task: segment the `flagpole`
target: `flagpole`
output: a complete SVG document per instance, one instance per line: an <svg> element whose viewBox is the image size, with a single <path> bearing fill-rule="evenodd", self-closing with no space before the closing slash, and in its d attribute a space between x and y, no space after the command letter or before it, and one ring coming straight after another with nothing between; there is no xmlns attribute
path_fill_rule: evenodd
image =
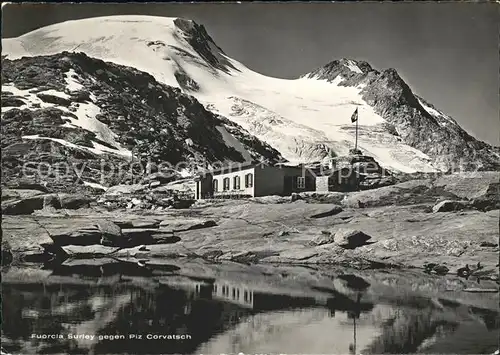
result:
<svg viewBox="0 0 500 355"><path fill-rule="evenodd" d="M355 146L355 150L357 150L358 138L358 125L359 117L359 113L358 113L356 121L356 135Z"/></svg>
<svg viewBox="0 0 500 355"><path fill-rule="evenodd" d="M354 330L353 334L354 336L354 340L353 338L354 342L353 353L356 354L356 349L357 351L356 346L356 317L355 315L353 322L353 326Z"/></svg>

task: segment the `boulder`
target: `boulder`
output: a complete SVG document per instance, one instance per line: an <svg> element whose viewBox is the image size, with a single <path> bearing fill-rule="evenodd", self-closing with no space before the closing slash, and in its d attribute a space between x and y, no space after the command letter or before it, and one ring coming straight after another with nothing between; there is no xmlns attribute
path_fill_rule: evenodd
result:
<svg viewBox="0 0 500 355"><path fill-rule="evenodd" d="M176 175L172 173L157 172L148 175L143 178L144 182L148 183L152 181L156 181L159 183L163 184L168 183L176 179Z"/></svg>
<svg viewBox="0 0 500 355"><path fill-rule="evenodd" d="M472 206L477 209L483 211L488 211L496 209L500 209L500 183L493 183L489 184L484 194L473 199Z"/></svg>
<svg viewBox="0 0 500 355"><path fill-rule="evenodd" d="M13 258L13 255L9 243L3 240L2 241L2 247L1 254L2 258L1 263L2 266L7 265L8 265L12 262Z"/></svg>
<svg viewBox="0 0 500 355"><path fill-rule="evenodd" d="M196 201L192 200L177 200L173 202L172 206L176 209L183 209L191 207L194 203Z"/></svg>
<svg viewBox="0 0 500 355"><path fill-rule="evenodd" d="M60 105L68 107L70 105L71 101L62 97L43 93L39 93L35 95L43 101L47 103L51 103L53 104Z"/></svg>
<svg viewBox="0 0 500 355"><path fill-rule="evenodd" d="M123 236L121 228L113 222L106 220L102 220L97 222L97 226L101 234L101 238L100 243L107 246L124 246L127 240Z"/></svg>
<svg viewBox="0 0 500 355"><path fill-rule="evenodd" d="M358 230L352 229L343 229L339 230L335 233L334 238L335 243L344 248L349 249L353 249L365 245L370 238L372 237Z"/></svg>
<svg viewBox="0 0 500 355"><path fill-rule="evenodd" d="M57 194L49 194L43 196L43 209L53 208L56 209L60 209L61 207L61 205L59 197L58 198Z"/></svg>
<svg viewBox="0 0 500 355"><path fill-rule="evenodd" d="M335 242L334 235L332 235L332 233L328 231L322 231L321 234L314 238L310 243L311 245L318 246L333 243Z"/></svg>
<svg viewBox="0 0 500 355"><path fill-rule="evenodd" d="M500 200L498 197L494 199L490 198L480 197L482 198L477 198L472 201L471 204L475 209L486 212L487 211L496 210L500 209Z"/></svg>
<svg viewBox="0 0 500 355"><path fill-rule="evenodd" d="M60 193L62 194L58 194L60 202L61 208L70 209L88 208L93 200L93 199L83 195L79 194L68 194Z"/></svg>
<svg viewBox="0 0 500 355"><path fill-rule="evenodd" d="M172 197L168 197L170 198L166 198L160 199L157 201L156 202L157 205L161 207L169 207L173 205L174 203L174 198Z"/></svg>
<svg viewBox="0 0 500 355"><path fill-rule="evenodd" d="M446 266L441 264L435 263L426 263L422 266L424 267L424 272L431 274L444 275L445 275L449 272L449 268Z"/></svg>
<svg viewBox="0 0 500 355"><path fill-rule="evenodd" d="M467 208L469 203L466 201L461 201L445 200L438 203L433 207L433 211L434 213L439 212L444 212L459 211L464 209Z"/></svg>
<svg viewBox="0 0 500 355"><path fill-rule="evenodd" d="M298 200L302 199L302 197L297 193L292 193L290 197L290 201L293 202L297 201Z"/></svg>
<svg viewBox="0 0 500 355"><path fill-rule="evenodd" d="M248 200L251 201L264 204L278 204L289 203L291 199L283 196L272 195L269 195L267 196L262 196L249 198Z"/></svg>
<svg viewBox="0 0 500 355"><path fill-rule="evenodd" d="M43 208L44 204L44 195L37 195L39 196L34 196L18 200L8 201L2 204L2 214L7 215L25 215L33 213L35 210L39 210Z"/></svg>
<svg viewBox="0 0 500 355"><path fill-rule="evenodd" d="M306 192L300 193L300 197L308 203L312 203L331 204L340 205L345 197L345 193L339 192L335 192L329 191L331 192Z"/></svg>
<svg viewBox="0 0 500 355"><path fill-rule="evenodd" d="M142 201L141 200L137 198L133 198L131 201L132 205L137 206L142 204Z"/></svg>
<svg viewBox="0 0 500 355"><path fill-rule="evenodd" d="M143 191L146 187L140 184L132 184L130 185L116 185L111 187L107 189L105 195L117 195L128 194L137 193Z"/></svg>

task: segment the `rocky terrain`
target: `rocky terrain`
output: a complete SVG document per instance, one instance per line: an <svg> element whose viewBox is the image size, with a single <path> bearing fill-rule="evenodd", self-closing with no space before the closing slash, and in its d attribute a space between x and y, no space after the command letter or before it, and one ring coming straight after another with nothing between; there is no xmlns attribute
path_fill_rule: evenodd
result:
<svg viewBox="0 0 500 355"><path fill-rule="evenodd" d="M498 212L500 208L498 198L498 173L475 173L444 176L435 180L414 180L377 189L357 192L305 193L288 197L269 196L244 200L208 200L178 206L173 199L161 209L146 207L147 200L132 203L126 208L110 208L105 199L85 199L69 194L52 194L35 190L7 190L2 197L3 253L11 263L49 262L58 263L74 259L114 258L126 261L141 260L147 265L149 260L171 258L199 258L215 261L229 260L244 263L330 264L361 268L417 268L439 274L456 274L459 269L469 265L471 277L498 280Z"/></svg>
<svg viewBox="0 0 500 355"><path fill-rule="evenodd" d="M242 285L262 294L321 307L335 305L351 312L356 297L363 293L363 307L370 308L369 302L406 307L402 317L395 316L379 324L383 331L363 352L372 353L454 349L436 335L445 325L454 329L457 344L463 324L487 331L498 328L500 184L500 149L473 138L451 118L417 95L394 69L376 70L366 62L340 58L293 81L262 76L227 56L203 27L189 20L144 16L117 16L62 23L2 42L6 55L2 57L2 200L2 279L10 286L9 348L33 353L54 351L57 345L16 341L17 320L36 319L29 331L44 327L37 323L41 307L19 305L46 287L67 287L67 296L82 285L93 290L73 302L66 297L68 309L61 310L60 292L49 300L61 317L71 318L71 308L86 303L85 323L69 322L71 329L100 330L119 325L125 305L132 307L132 297L150 307L160 288L182 288L192 299L191 288L213 286L216 280ZM345 169L352 173L342 182L323 178L322 185L332 191L226 200L194 200L194 174L201 169L259 160L263 162L307 162L306 168L339 175ZM243 341L244 335L269 333L258 325L270 323L279 334L280 318L265 312L252 315L253 328L237 327L203 344L198 353L218 352L220 344L241 342L250 348L257 340ZM353 150L355 127L349 119L354 109L359 110L359 145ZM84 353L97 344L64 344ZM105 300L99 287L113 290L112 300ZM181 302L178 311L185 317L190 306ZM305 312L300 320L319 315ZM190 345L181 352L194 353ZM36 291L22 291L25 284Z"/></svg>

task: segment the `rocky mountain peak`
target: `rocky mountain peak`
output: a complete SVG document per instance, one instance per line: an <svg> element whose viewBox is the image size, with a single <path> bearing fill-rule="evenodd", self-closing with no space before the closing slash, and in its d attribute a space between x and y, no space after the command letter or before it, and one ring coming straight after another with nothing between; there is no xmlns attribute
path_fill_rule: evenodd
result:
<svg viewBox="0 0 500 355"><path fill-rule="evenodd" d="M347 58L343 58L334 60L321 67L316 69L301 77L312 78L316 78L316 79L332 81L340 75L344 78L349 78L353 76L363 76L375 70L372 67L369 63L365 61L357 60Z"/></svg>
<svg viewBox="0 0 500 355"><path fill-rule="evenodd" d="M176 18L173 22L177 28L181 30L184 38L194 50L214 68L227 72L231 69L235 70L234 66L228 61L223 50L219 47L208 33L205 27L196 23L194 21L181 18Z"/></svg>

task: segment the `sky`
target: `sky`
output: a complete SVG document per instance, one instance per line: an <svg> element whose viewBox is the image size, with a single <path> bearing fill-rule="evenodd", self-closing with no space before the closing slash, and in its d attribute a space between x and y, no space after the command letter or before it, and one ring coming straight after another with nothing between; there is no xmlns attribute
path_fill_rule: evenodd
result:
<svg viewBox="0 0 500 355"><path fill-rule="evenodd" d="M375 69L395 68L413 91L453 118L473 136L495 145L500 145L498 28L499 6L493 3L451 2L401 2L295 3L152 3L106 4L102 3L64 4L9 4L2 7L2 38L15 37L44 26L68 20L99 16L126 14L185 17L204 25L211 36L227 55L241 62L251 69L266 75L282 78L296 78L335 59L348 58L368 61Z"/></svg>

